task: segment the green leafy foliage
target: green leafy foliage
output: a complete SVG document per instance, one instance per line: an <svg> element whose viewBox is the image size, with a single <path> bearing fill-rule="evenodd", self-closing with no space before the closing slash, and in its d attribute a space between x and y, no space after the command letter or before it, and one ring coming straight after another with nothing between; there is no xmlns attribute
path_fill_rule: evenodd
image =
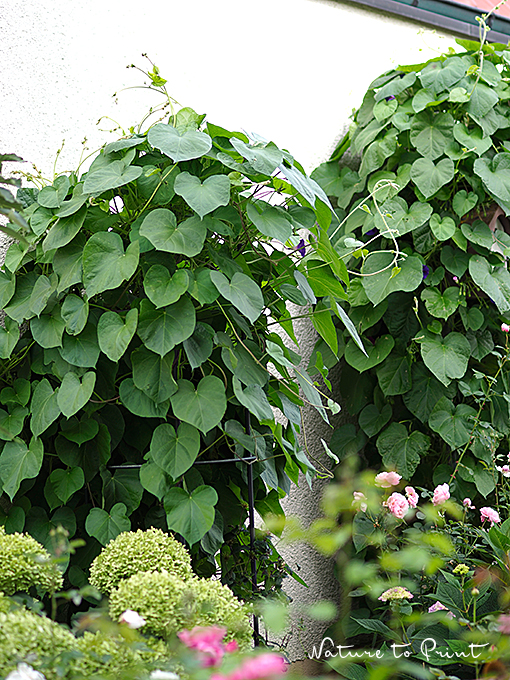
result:
<svg viewBox="0 0 510 680"><path fill-rule="evenodd" d="M297 443L300 406L309 401L327 420L327 410L338 410L304 371L296 372L300 357L286 349L276 331L278 326L293 339L292 319L285 303L290 299L315 319L317 331L335 354L340 351L333 319L342 319L361 348L361 338L335 300L347 298L348 274L321 225L334 219L325 193L289 154L268 143L209 124L189 108L171 118L105 146L84 174L62 174L26 194L24 203L1 193L20 214L7 211L18 241L10 246L0 278L0 300L7 316L0 330L0 458L1 522L32 532L44 545L58 522L87 543L87 550L71 555L69 577L78 583L101 547L124 532L154 526L175 531L190 545L196 570L209 576L216 569L213 557L225 540L241 531L247 515L248 485L244 462L217 462L255 455L254 488L257 505L282 513L277 499L286 493L300 470L310 476L315 469ZM273 408L281 408L293 418L285 428L275 421ZM301 243L303 227L311 231L310 241ZM276 365L278 376L268 370L268 363ZM278 193L282 204L267 200ZM163 79L157 87L166 94Z"/></svg>
<svg viewBox="0 0 510 680"><path fill-rule="evenodd" d="M370 464L396 470L405 480L424 485L447 481L460 498L486 498L494 489L494 482L482 465L495 465L496 456L506 452L506 437L510 429L510 389L507 376L508 336L503 332L510 312L510 276L508 272L510 237L510 174L508 88L502 84L510 75L509 51L503 47L461 42L464 52L448 54L424 64L389 71L371 84L346 136L332 158L312 173L334 204L339 220L328 228L335 247L350 272L361 274L359 281L353 277L347 299L338 303L354 324L364 344L366 355L349 339L340 360L344 366L341 390L357 426L345 426L333 434L332 446L337 456L362 455ZM343 167L346 150L360 155L359 171ZM325 373L319 362L313 370Z"/></svg>

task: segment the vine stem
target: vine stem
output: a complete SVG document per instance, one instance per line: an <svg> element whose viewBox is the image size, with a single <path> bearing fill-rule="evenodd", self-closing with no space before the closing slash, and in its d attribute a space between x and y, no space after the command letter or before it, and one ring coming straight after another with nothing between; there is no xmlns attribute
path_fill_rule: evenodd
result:
<svg viewBox="0 0 510 680"><path fill-rule="evenodd" d="M489 398L490 384L487 391L487 392L478 410L473 427L470 433L469 439L462 451L453 472L450 477L450 482L454 479L459 468L462 460L470 445L473 439L474 433L480 421L481 414ZM499 375L508 359L509 352L508 339L508 335L505 342L506 346L506 352L496 373L493 378L493 381L496 382Z"/></svg>

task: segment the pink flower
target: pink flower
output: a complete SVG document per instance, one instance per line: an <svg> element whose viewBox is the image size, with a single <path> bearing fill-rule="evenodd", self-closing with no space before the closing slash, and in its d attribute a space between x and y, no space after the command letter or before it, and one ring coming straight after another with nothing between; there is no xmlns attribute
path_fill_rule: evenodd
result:
<svg viewBox="0 0 510 680"><path fill-rule="evenodd" d="M431 613L438 612L436 611L444 610L448 612L447 616L449 617L447 618L452 618L455 616L448 608L438 601L436 601L432 606L428 608L428 612Z"/></svg>
<svg viewBox="0 0 510 680"><path fill-rule="evenodd" d="M501 326L501 330L505 333L509 333L510 331L510 327L508 324L504 323L502 323Z"/></svg>
<svg viewBox="0 0 510 680"><path fill-rule="evenodd" d="M211 676L210 680L271 680L284 674L286 670L285 662L282 656L274 653L264 653L257 656L247 659L236 669L230 673L225 675L217 674Z"/></svg>
<svg viewBox="0 0 510 680"><path fill-rule="evenodd" d="M445 502L450 498L450 494L449 485L445 483L441 485L438 485L434 491L432 502L433 502L433 505L439 505Z"/></svg>
<svg viewBox="0 0 510 680"><path fill-rule="evenodd" d="M400 493L395 492L391 494L391 495L384 504L394 516L400 519L404 518L410 507L408 500Z"/></svg>
<svg viewBox="0 0 510 680"><path fill-rule="evenodd" d="M497 511L489 507L484 507L480 509L481 521L489 520L492 527L496 523L502 522Z"/></svg>
<svg viewBox="0 0 510 680"><path fill-rule="evenodd" d="M358 509L361 509L362 512L366 512L367 508L367 502L362 502L367 500L365 495L361 492L353 492L353 495L354 499L352 502L352 506L353 506Z"/></svg>
<svg viewBox="0 0 510 680"><path fill-rule="evenodd" d="M510 633L510 614L503 614L499 616L497 621L498 625L498 629L501 633L509 635Z"/></svg>
<svg viewBox="0 0 510 680"><path fill-rule="evenodd" d="M219 665L224 655L225 651L233 651L237 648L237 642L234 649L230 642L228 650L222 641L226 633L226 629L215 626L207 627L201 627L197 626L190 631L185 629L177 634L179 638L189 649L195 649L199 652L202 666L207 667Z"/></svg>
<svg viewBox="0 0 510 680"><path fill-rule="evenodd" d="M416 508L418 504L419 498L418 494L417 493L413 487L409 486L408 485L405 489L407 499L411 508Z"/></svg>
<svg viewBox="0 0 510 680"><path fill-rule="evenodd" d="M472 505L472 502L470 498L466 497L463 501L463 506L467 509L476 509L474 505Z"/></svg>
<svg viewBox="0 0 510 680"><path fill-rule="evenodd" d="M496 469L503 474L504 477L510 477L510 467L509 465L506 465L502 466L496 466Z"/></svg>
<svg viewBox="0 0 510 680"><path fill-rule="evenodd" d="M382 472L375 476L375 484L383 488L388 488L398 485L401 479L400 475L393 471L388 472Z"/></svg>

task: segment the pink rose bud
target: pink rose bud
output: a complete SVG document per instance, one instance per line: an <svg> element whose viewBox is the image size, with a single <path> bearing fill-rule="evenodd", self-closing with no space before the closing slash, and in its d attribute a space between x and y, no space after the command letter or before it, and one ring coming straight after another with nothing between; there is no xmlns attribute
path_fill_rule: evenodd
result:
<svg viewBox="0 0 510 680"><path fill-rule="evenodd" d="M449 485L447 483L440 485L438 485L434 491L433 498L433 505L439 505L444 503L450 498L450 494Z"/></svg>
<svg viewBox="0 0 510 680"><path fill-rule="evenodd" d="M506 324L507 323L502 323L501 326L501 330L506 333L509 333L510 331L510 325Z"/></svg>
<svg viewBox="0 0 510 680"><path fill-rule="evenodd" d="M393 471L388 472L382 472L375 476L375 485L385 488L398 485L401 479L400 475Z"/></svg>

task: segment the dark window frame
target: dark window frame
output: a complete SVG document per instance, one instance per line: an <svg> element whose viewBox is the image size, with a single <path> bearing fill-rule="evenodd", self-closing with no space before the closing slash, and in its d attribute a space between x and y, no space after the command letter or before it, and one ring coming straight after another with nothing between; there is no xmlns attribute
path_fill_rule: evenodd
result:
<svg viewBox="0 0 510 680"><path fill-rule="evenodd" d="M487 10L480 10L453 0L351 0L353 4L360 5L410 19L448 32L452 32L473 40L479 41L479 23L475 18L482 15ZM486 41L508 44L510 37L510 19L496 14L491 14L487 22L489 29Z"/></svg>

